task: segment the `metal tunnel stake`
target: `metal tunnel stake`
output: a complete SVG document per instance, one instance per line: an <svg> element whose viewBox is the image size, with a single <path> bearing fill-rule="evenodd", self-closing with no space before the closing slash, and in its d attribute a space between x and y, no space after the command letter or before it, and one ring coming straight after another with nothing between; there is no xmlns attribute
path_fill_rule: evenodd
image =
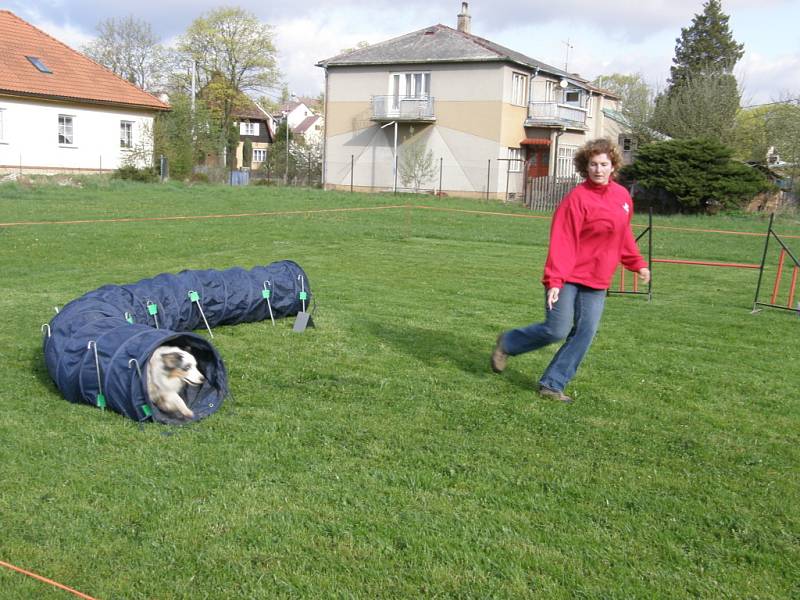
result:
<svg viewBox="0 0 800 600"><path fill-rule="evenodd" d="M263 282L262 297L266 300L269 311L271 321L273 326L275 326L275 321L270 299L271 295L271 282L268 280Z"/></svg>
<svg viewBox="0 0 800 600"><path fill-rule="evenodd" d="M94 358L97 376L98 388L98 393L96 397L96 404L98 408L104 409L106 406L106 400L102 390L102 385L100 368L96 344L96 341L90 340L87 345L87 350L92 350L94 354Z"/></svg>
<svg viewBox="0 0 800 600"><path fill-rule="evenodd" d="M210 327L206 318L200 301L200 297L197 291L191 290L188 292L188 296L191 302L196 303L209 334L212 339L213 337L213 333Z"/></svg>
<svg viewBox="0 0 800 600"><path fill-rule="evenodd" d="M152 302L148 299L146 306L147 306L148 314L153 317L156 329L159 329L158 317L157 316L158 312L158 308L157 304Z"/></svg>
<svg viewBox="0 0 800 600"><path fill-rule="evenodd" d="M135 366L140 382L144 385L144 381L139 363L137 359L133 358L128 361L128 368L130 369ZM152 415L152 411L150 407L147 403L139 404L139 408L144 416L139 422L141 427L141 422L151 417Z"/></svg>
<svg viewBox="0 0 800 600"><path fill-rule="evenodd" d="M302 311L298 313L293 329L294 332L303 332L308 327L314 327L314 324L310 314L306 310L306 300L308 299L308 295L305 289L305 281L303 276L301 273L297 278L301 283L301 290L299 293L299 298L302 303Z"/></svg>

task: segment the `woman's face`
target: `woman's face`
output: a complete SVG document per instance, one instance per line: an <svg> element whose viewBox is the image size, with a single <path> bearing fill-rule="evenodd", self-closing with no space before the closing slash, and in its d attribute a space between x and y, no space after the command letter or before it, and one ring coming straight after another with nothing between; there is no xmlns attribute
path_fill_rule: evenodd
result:
<svg viewBox="0 0 800 600"><path fill-rule="evenodd" d="M588 168L588 175L591 182L600 185L607 185L614 170L611 159L604 153L594 155L589 159Z"/></svg>

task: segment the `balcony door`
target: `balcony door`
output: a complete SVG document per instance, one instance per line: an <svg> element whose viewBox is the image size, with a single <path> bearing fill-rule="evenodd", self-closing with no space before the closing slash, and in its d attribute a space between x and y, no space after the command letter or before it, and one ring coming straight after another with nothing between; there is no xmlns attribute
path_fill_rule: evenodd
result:
<svg viewBox="0 0 800 600"><path fill-rule="evenodd" d="M406 73L393 73L390 78L390 87L391 109L399 112L402 100L411 99L424 99L430 97L430 72L410 72Z"/></svg>

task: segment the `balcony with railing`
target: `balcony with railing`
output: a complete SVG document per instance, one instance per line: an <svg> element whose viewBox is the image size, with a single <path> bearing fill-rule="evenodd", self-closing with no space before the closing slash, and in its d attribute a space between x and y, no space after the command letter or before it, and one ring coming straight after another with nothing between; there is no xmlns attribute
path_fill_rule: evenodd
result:
<svg viewBox="0 0 800 600"><path fill-rule="evenodd" d="M372 120L380 122L400 121L407 122L432 122L436 120L434 109L434 98L430 96L419 97L411 96L380 95L372 97Z"/></svg>
<svg viewBox="0 0 800 600"><path fill-rule="evenodd" d="M587 130L587 109L570 104L555 102L535 101L528 104L528 115L524 125L528 127L538 126L542 127L565 127L575 129Z"/></svg>

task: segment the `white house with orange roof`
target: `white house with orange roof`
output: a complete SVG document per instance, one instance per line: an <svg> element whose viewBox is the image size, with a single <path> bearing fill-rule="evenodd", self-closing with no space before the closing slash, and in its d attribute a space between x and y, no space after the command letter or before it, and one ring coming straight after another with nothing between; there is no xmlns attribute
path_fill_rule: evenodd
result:
<svg viewBox="0 0 800 600"><path fill-rule="evenodd" d="M0 173L96 172L113 170L137 157L141 167L149 160L140 157L153 153L152 131L154 118L158 113L169 110L169 105L117 76L107 69L6 10L0 10Z"/></svg>

